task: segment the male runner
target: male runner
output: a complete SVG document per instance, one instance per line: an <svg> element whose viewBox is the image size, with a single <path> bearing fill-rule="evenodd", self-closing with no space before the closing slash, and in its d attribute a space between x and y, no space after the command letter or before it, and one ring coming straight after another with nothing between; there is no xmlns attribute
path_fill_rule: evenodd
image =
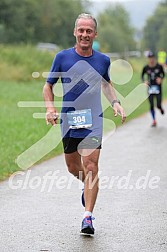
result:
<svg viewBox="0 0 167 252"><path fill-rule="evenodd" d="M157 125L155 114L154 105L154 98L156 98L157 103L157 107L160 111L163 116L164 112L164 109L163 109L161 104L162 100L162 79L164 78L165 74L162 66L156 62L155 57L155 56L151 51L148 55L148 64L143 68L142 73L142 81L146 83L148 86L149 97L148 97L150 105L150 110L152 117L153 121L151 126L154 127ZM147 76L147 80L145 80L145 73Z"/></svg>
<svg viewBox="0 0 167 252"><path fill-rule="evenodd" d="M102 137L102 118L101 95L101 86L104 92L104 93L113 106L115 117L119 112L124 123L125 119L125 114L123 109L118 101L109 76L108 72L110 64L110 59L101 53L92 49L93 40L97 35L97 23L94 17L84 13L79 15L75 22L74 35L76 39L76 43L74 47L62 51L57 54L53 62L49 76L43 90L44 95L44 99L46 103L46 121L54 126L56 125L58 116L57 110L53 104L54 97L53 92L53 86L57 81L60 75L64 91L61 115L61 122L62 138L66 162L69 172L84 182L84 186L83 203L85 207L85 212L83 218L81 229L81 233L86 234L94 234L94 230L92 222L92 215L98 191L98 162L100 153ZM90 187L90 180L95 182ZM59 74L52 76L55 72L59 72Z"/></svg>

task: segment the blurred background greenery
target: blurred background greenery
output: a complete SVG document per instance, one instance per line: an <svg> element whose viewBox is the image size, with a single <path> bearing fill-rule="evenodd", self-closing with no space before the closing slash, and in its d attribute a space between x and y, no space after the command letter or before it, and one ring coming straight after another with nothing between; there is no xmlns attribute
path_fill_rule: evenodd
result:
<svg viewBox="0 0 167 252"><path fill-rule="evenodd" d="M34 0L0 0L0 43L11 44L31 43L35 44L38 42L47 42L54 43L63 48L66 48L73 45L75 41L74 37L72 36L75 20L79 13L84 12L94 12L98 21L98 34L99 32L98 40L101 46L101 51L116 52L121 52L125 50L135 50L140 43L140 49L143 50L150 47L150 50L157 51L162 48L167 51L167 32L166 34L167 26L167 0L149 0L142 3L138 0L132 0L128 2L131 8L124 8L127 7L116 0L101 1L101 3L95 0L42 0L38 1ZM136 22L140 23L143 18L145 21L144 26L136 29L136 24L133 25L131 15L137 11L141 14ZM155 6L154 10L151 14L153 2ZM144 18L144 13L148 13L146 20ZM129 1L123 1L124 4ZM131 10L130 14L127 10ZM98 5L101 9L99 10Z"/></svg>

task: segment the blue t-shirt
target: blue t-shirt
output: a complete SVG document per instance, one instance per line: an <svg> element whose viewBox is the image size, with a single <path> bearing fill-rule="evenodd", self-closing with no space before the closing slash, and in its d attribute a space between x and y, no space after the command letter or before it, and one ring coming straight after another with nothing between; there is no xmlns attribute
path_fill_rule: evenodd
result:
<svg viewBox="0 0 167 252"><path fill-rule="evenodd" d="M61 115L61 121L62 137L66 137L83 138L88 136L93 137L102 137L102 117L101 94L101 84L103 77L107 82L110 80L109 73L110 59L105 55L97 51L93 50L93 54L88 57L84 57L77 54L74 48L70 48L62 51L58 53L54 59L47 81L47 82L51 84L55 84L58 80L60 76L63 87L63 99ZM75 110L82 110L85 109L91 109L92 119L92 126L87 129L69 129L69 126L67 116L67 112Z"/></svg>

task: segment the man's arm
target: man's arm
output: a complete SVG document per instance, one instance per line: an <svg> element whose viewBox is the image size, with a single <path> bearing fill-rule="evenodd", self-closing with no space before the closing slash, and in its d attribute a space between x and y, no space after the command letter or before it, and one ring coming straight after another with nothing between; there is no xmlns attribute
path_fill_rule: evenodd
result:
<svg viewBox="0 0 167 252"><path fill-rule="evenodd" d="M46 109L46 122L47 124L51 123L52 125L56 125L57 120L58 118L58 114L56 108L54 106L54 98L53 89L53 85L47 82L46 82L43 88L43 95L45 103Z"/></svg>
<svg viewBox="0 0 167 252"><path fill-rule="evenodd" d="M124 110L120 104L118 100L114 89L111 81L110 81L107 83L102 82L102 89L104 94L108 100L112 105L114 110L114 116L118 116L116 115L120 114L122 119L122 124L125 121L126 117Z"/></svg>
<svg viewBox="0 0 167 252"><path fill-rule="evenodd" d="M149 81L148 80L144 80L146 79L144 78L146 73L147 73L146 68L146 66L145 66L142 71L141 78L143 82L143 84L144 82L147 87L149 85Z"/></svg>
<svg viewBox="0 0 167 252"><path fill-rule="evenodd" d="M163 79L165 76L164 68L161 66L160 71L161 71L160 74L161 78Z"/></svg>
<svg viewBox="0 0 167 252"><path fill-rule="evenodd" d="M156 78L156 80L157 84L161 85L162 83L163 78L164 80L165 74L163 67L160 65L160 72L159 77Z"/></svg>
<svg viewBox="0 0 167 252"><path fill-rule="evenodd" d="M142 71L141 78L144 83L145 81L145 80L144 76L146 72L145 66Z"/></svg>

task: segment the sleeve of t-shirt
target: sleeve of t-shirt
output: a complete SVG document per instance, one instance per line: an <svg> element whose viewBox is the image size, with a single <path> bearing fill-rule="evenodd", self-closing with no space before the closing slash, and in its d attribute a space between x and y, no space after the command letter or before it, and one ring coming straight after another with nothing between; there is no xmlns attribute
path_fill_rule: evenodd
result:
<svg viewBox="0 0 167 252"><path fill-rule="evenodd" d="M142 71L141 78L143 82L145 81L144 76L146 72L146 66L145 66Z"/></svg>
<svg viewBox="0 0 167 252"><path fill-rule="evenodd" d="M61 68L60 70L61 56L59 52L55 57L52 64L50 71L48 75L47 82L53 85L54 84L57 82L60 76Z"/></svg>
<svg viewBox="0 0 167 252"><path fill-rule="evenodd" d="M110 58L108 57L106 57L106 63L105 61L106 67L106 71L104 75L103 76L103 77L107 82L110 81Z"/></svg>
<svg viewBox="0 0 167 252"><path fill-rule="evenodd" d="M165 77L165 73L163 68L160 64L160 77L163 79Z"/></svg>

